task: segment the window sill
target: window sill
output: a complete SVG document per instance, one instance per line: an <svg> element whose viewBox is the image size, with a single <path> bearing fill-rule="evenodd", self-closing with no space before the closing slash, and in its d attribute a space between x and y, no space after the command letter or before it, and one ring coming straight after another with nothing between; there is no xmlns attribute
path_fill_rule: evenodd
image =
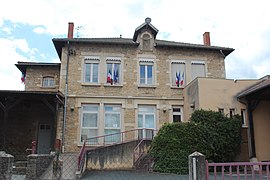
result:
<svg viewBox="0 0 270 180"><path fill-rule="evenodd" d="M101 86L101 84L97 83L93 83L81 82L81 85L84 86Z"/></svg>
<svg viewBox="0 0 270 180"><path fill-rule="evenodd" d="M185 86L178 87L176 86L170 86L171 89L184 89Z"/></svg>
<svg viewBox="0 0 270 180"><path fill-rule="evenodd" d="M112 84L114 85L108 84L104 84L104 87L123 87L123 85L121 84Z"/></svg>
<svg viewBox="0 0 270 180"><path fill-rule="evenodd" d="M56 89L56 86L50 86L52 87L48 86L48 87L45 86L40 87L43 89Z"/></svg>
<svg viewBox="0 0 270 180"><path fill-rule="evenodd" d="M248 126L246 125L242 125L242 128L248 128Z"/></svg>
<svg viewBox="0 0 270 180"><path fill-rule="evenodd" d="M156 88L158 86L154 85L138 85L138 88Z"/></svg>

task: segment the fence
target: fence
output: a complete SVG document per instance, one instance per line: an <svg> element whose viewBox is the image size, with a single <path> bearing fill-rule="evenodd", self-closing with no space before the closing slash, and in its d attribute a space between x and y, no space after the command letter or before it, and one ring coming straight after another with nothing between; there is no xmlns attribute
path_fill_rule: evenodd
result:
<svg viewBox="0 0 270 180"><path fill-rule="evenodd" d="M206 160L206 180L210 180L210 175L212 175L212 179L216 180L218 179L222 179L222 180L226 179L230 179L230 180L238 178L236 179L238 180L243 179L247 180L250 179L254 180L257 179L261 179L259 180L265 179L270 180L270 176L269 172L270 162L242 162L222 163L208 163Z"/></svg>

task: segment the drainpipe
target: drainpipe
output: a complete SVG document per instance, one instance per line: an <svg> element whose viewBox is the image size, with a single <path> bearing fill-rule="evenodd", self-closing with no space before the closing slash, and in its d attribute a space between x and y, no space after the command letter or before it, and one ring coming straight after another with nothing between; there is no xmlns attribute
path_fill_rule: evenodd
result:
<svg viewBox="0 0 270 180"><path fill-rule="evenodd" d="M65 135L66 125L67 109L67 105L68 89L68 80L69 64L69 59L70 53L69 55L70 49L70 42L68 39L67 44L67 57L66 70L65 87L65 93L64 100L65 98L64 105L64 112L63 117L62 134L62 151L64 154L65 148L64 150L65 146Z"/></svg>

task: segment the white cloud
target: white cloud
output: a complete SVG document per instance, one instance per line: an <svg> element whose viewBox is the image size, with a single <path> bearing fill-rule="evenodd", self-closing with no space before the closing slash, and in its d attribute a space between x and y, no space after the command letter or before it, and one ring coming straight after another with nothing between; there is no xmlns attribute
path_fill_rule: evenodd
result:
<svg viewBox="0 0 270 180"><path fill-rule="evenodd" d="M19 61L28 61L25 57L17 53L17 48L21 48L21 49L25 50L24 44L22 40L12 39L6 39L0 38L0 42L1 56L2 59L0 69L0 79L2 83L0 83L0 89L3 90L22 90L24 89L24 85L20 82L21 72L16 68L15 64Z"/></svg>
<svg viewBox="0 0 270 180"><path fill-rule="evenodd" d="M266 38L266 32L270 33L270 13L268 6L268 1L264 0L257 2L253 0L227 0L225 4L219 1L211 0L200 1L196 0L183 1L165 0L150 0L146 1L142 0L116 0L112 1L108 0L80 0L76 1L70 0L29 0L25 1L15 0L10 0L5 2L5 6L0 6L0 25L3 25L3 19L11 21L15 23L22 23L36 27L34 33L47 33L51 34L55 37L66 37L68 25L68 22L74 22L76 27L81 26L84 28L77 32L82 37L119 37L121 33L124 38L132 38L135 28L142 24L146 17L151 17L152 23L159 31L157 38L190 43L203 43L202 35L206 31L210 31L212 45L236 48L234 52L226 58L226 63L227 77L234 78L258 78L265 73L269 74L270 70L270 66L264 66L269 60L269 56L265 57L270 43L270 38ZM38 50L35 51L27 46L26 40L20 40L15 43L17 48L25 52L30 52L29 60L35 60L35 54ZM77 36L76 29L73 36Z"/></svg>
<svg viewBox="0 0 270 180"><path fill-rule="evenodd" d="M37 27L32 31L39 34L43 34L46 33L46 29L43 27Z"/></svg>

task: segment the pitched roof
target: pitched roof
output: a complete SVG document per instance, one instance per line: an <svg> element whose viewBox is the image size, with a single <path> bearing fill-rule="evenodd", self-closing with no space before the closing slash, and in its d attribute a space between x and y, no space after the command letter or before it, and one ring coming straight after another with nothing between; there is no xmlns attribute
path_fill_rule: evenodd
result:
<svg viewBox="0 0 270 180"><path fill-rule="evenodd" d="M53 42L59 57L60 59L61 57L62 49L68 42L71 43L79 43L98 44L119 44L126 45L137 46L140 44L138 43L133 41L133 39L125 38L75 38L71 39L65 38L56 38L52 39ZM215 50L222 51L222 53L226 56L235 50L232 48L213 46L208 46L200 44L195 44L179 42L162 40L157 40L156 38L155 42L155 46L158 47L172 47L181 48L198 49L211 50Z"/></svg>
<svg viewBox="0 0 270 180"><path fill-rule="evenodd" d="M150 19L149 17L145 19L145 22L136 28L134 34L133 39L134 43L137 39L138 34L142 32L141 31L145 30L149 30L152 31L153 36L154 34L154 39L155 39L158 32L158 29L151 24L151 17Z"/></svg>

